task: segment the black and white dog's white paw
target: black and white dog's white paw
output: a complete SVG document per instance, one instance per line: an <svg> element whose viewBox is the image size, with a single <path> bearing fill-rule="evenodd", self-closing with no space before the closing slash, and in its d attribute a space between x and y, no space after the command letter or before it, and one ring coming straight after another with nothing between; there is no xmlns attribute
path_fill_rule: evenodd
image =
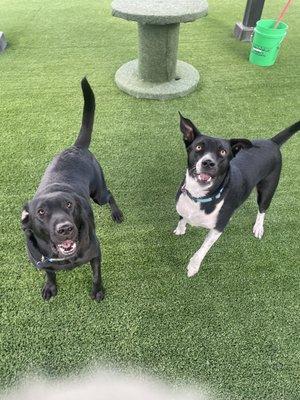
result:
<svg viewBox="0 0 300 400"><path fill-rule="evenodd" d="M178 225L174 231L173 232L174 234L178 236L183 235L186 233L186 227L179 226L179 223Z"/></svg>
<svg viewBox="0 0 300 400"><path fill-rule="evenodd" d="M260 239L263 237L264 231L264 225L263 227L264 221L265 213L260 213L258 212L257 216L256 221L253 227L253 233L256 238Z"/></svg>
<svg viewBox="0 0 300 400"><path fill-rule="evenodd" d="M201 260L197 254L196 254L192 257L191 258L187 267L187 275L189 278L197 274L200 268L201 264Z"/></svg>
<svg viewBox="0 0 300 400"><path fill-rule="evenodd" d="M253 233L256 238L261 239L262 239L264 233L264 229L263 225L259 225L255 224L253 228Z"/></svg>
<svg viewBox="0 0 300 400"><path fill-rule="evenodd" d="M186 223L185 219L181 218L178 223L177 227L176 228L173 232L174 234L178 236L180 235L184 235L186 232Z"/></svg>

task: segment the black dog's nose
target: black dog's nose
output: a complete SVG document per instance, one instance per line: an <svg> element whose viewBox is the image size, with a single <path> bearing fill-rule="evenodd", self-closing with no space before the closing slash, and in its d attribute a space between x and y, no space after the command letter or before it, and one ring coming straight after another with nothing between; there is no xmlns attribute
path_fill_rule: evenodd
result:
<svg viewBox="0 0 300 400"><path fill-rule="evenodd" d="M202 166L206 168L211 168L215 166L215 162L213 162L213 161L209 159L206 159L202 161Z"/></svg>
<svg viewBox="0 0 300 400"><path fill-rule="evenodd" d="M56 228L56 232L57 234L65 236L69 234L73 231L74 227L72 223L68 222L64 222L66 223L61 223L57 224Z"/></svg>

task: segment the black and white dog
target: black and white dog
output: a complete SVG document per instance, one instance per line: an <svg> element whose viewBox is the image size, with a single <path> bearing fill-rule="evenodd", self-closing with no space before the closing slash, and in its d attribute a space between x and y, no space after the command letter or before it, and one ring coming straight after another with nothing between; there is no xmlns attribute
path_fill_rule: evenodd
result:
<svg viewBox="0 0 300 400"><path fill-rule="evenodd" d="M81 83L84 99L82 123L78 138L73 146L65 150L55 157L47 168L35 195L33 199L25 205L21 217L22 227L25 233L28 255L35 268L46 271L46 282L42 291L43 299L48 300L57 293L56 278L56 271L68 269L90 262L92 268L93 278L92 298L98 301L103 299L104 293L101 277L101 256L99 243L95 233L94 219L90 201L90 197L99 205L109 204L113 220L119 223L123 219L122 214L106 185L102 169L94 156L88 149L90 144L94 118L95 100L93 92L85 77Z"/></svg>
<svg viewBox="0 0 300 400"><path fill-rule="evenodd" d="M187 224L208 228L209 232L200 248L190 259L187 269L189 278L197 273L206 254L222 233L234 212L247 198L255 186L257 190L258 213L253 229L254 236L261 239L264 232L263 225L266 211L270 204L278 183L282 166L280 146L300 129L300 121L279 133L269 140L262 140L232 139L228 140L211 137L201 133L191 121L180 114L180 126L188 157L188 166L185 178L179 189L176 199L176 209L180 217L178 225L174 232L175 236L185 234Z"/></svg>

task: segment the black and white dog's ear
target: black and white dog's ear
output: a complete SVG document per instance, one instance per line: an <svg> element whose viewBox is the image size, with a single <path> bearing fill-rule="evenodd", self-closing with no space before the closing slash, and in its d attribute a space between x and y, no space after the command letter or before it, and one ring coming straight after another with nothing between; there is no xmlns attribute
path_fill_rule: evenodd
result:
<svg viewBox="0 0 300 400"><path fill-rule="evenodd" d="M179 111L180 119L180 129L183 134L183 139L187 147L194 141L195 137L200 135L200 133L191 120L188 119L183 117L181 113Z"/></svg>
<svg viewBox="0 0 300 400"><path fill-rule="evenodd" d="M244 149L248 149L252 147L253 147L253 145L250 140L246 139L231 139L229 140L233 156L235 156L240 150Z"/></svg>
<svg viewBox="0 0 300 400"><path fill-rule="evenodd" d="M27 229L29 224L30 220L29 210L28 203L24 205L21 215L21 222L22 228L23 230Z"/></svg>

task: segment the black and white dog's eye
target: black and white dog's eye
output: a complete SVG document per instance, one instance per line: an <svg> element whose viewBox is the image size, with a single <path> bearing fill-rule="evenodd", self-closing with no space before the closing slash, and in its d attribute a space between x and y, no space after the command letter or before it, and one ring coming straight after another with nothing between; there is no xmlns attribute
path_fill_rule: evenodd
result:
<svg viewBox="0 0 300 400"><path fill-rule="evenodd" d="M201 151L203 147L202 145L198 144L195 149L197 151Z"/></svg>
<svg viewBox="0 0 300 400"><path fill-rule="evenodd" d="M37 211L40 216L43 216L45 214L45 210L41 208L39 209L37 210L39 211Z"/></svg>
<svg viewBox="0 0 300 400"><path fill-rule="evenodd" d="M221 156L225 156L227 154L226 150L222 149L219 151L219 152Z"/></svg>
<svg viewBox="0 0 300 400"><path fill-rule="evenodd" d="M72 207L72 203L68 201L66 205L68 207L66 208L71 208Z"/></svg>

